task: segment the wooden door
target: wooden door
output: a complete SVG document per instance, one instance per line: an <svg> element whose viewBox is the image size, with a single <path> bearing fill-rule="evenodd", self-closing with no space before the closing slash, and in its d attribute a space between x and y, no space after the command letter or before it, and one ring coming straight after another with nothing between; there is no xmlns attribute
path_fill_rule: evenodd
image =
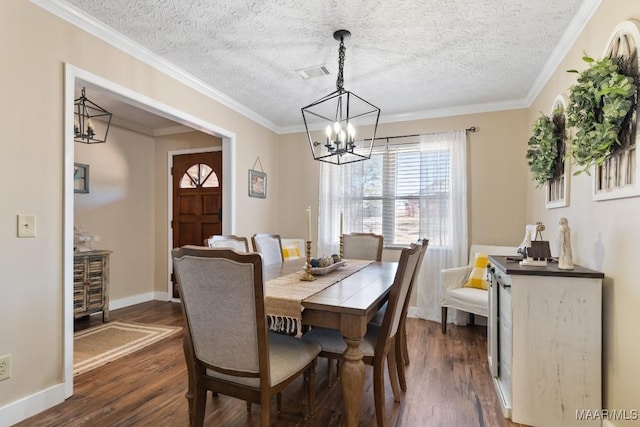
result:
<svg viewBox="0 0 640 427"><path fill-rule="evenodd" d="M172 178L173 184L173 219L171 224L173 233L173 248L188 245L203 245L203 240L214 234L222 234L222 151L198 153L173 156ZM173 297L178 298L174 277L172 273Z"/></svg>

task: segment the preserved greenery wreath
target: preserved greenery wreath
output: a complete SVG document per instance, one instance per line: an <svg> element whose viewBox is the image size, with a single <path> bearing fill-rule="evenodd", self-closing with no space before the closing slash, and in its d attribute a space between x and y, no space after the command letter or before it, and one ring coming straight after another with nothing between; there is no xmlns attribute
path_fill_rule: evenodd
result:
<svg viewBox="0 0 640 427"><path fill-rule="evenodd" d="M531 172L538 188L540 188L550 180L556 178L562 174L565 142L565 121L563 111L558 109L553 112L552 118L542 114L534 123L532 131L532 135L528 142L529 148L526 155Z"/></svg>
<svg viewBox="0 0 640 427"><path fill-rule="evenodd" d="M631 128L628 124L637 105L637 88L627 62L624 58L614 58L606 57L596 61L585 54L582 59L591 66L582 72L571 70L568 72L579 73L577 83L570 87L569 104L567 108L567 124L576 127L577 131L569 146L569 153L575 164L582 167L573 174L588 173L591 165L602 165L607 157L622 147L622 132Z"/></svg>

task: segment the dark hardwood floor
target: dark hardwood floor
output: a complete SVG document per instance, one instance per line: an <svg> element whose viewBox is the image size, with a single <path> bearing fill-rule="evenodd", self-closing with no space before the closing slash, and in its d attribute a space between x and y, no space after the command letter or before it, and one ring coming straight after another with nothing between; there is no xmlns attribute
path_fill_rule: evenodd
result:
<svg viewBox="0 0 640 427"><path fill-rule="evenodd" d="M503 418L487 366L486 349L486 328L479 326L458 327L449 325L446 336L442 334L438 323L409 318L407 323L410 364L407 371L408 390L400 404L394 402L388 380L386 390L387 425L410 426L477 427L520 426ZM20 423L15 426L118 426L188 426L188 411L186 398L187 376L182 349L182 337L180 333L92 371L75 377L73 396L61 404ZM300 379L284 391L282 414L276 414L275 400L272 404L273 426L337 426L343 422L340 383L327 387L327 360L320 359L317 370L317 408L315 418L306 421L301 417L303 389ZM260 426L260 408L255 404L251 413L247 414L245 402L225 396L213 398L209 395L204 426ZM153 301L111 312L111 319L182 326L183 320L180 305L175 303ZM376 425L371 376L373 368L367 367L367 378L360 415L360 426ZM100 323L101 315L76 321L76 330Z"/></svg>

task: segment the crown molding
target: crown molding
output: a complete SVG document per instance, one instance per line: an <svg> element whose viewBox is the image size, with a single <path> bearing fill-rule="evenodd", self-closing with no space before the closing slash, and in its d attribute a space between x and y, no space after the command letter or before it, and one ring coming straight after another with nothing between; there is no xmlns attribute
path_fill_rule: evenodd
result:
<svg viewBox="0 0 640 427"><path fill-rule="evenodd" d="M499 111L527 108L532 104L525 99L506 101L468 105L459 107L425 110L417 112L406 114L385 115L381 114L378 124L401 122L448 117L472 114L485 113ZM301 125L297 126L281 127L281 133L286 134L302 132L306 132L305 126ZM308 130L315 131L322 131L324 128L319 124L314 125L310 124Z"/></svg>
<svg viewBox="0 0 640 427"><path fill-rule="evenodd" d="M142 46L62 0L29 0L34 4L40 7L158 70L257 123L278 134L287 134L307 131L303 125L287 126L279 126L225 94L219 91ZM379 123L388 123L419 120L523 108L529 108L538 96L602 2L604 0L585 0L578 12L565 31L560 41L549 58L524 99L420 111L408 114L388 115L381 115ZM312 127L311 130L321 130Z"/></svg>
<svg viewBox="0 0 640 427"><path fill-rule="evenodd" d="M30 2L44 9L58 17L120 50L147 64L193 89L274 132L281 133L280 127L254 111L225 94L208 85L201 80L190 74L168 61L101 22L86 14L63 0L30 0Z"/></svg>

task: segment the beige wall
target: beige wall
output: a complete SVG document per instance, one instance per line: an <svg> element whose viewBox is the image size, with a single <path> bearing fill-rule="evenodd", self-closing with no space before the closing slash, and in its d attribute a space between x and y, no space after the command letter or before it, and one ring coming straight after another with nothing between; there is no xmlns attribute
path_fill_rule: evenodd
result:
<svg viewBox="0 0 640 427"><path fill-rule="evenodd" d="M478 129L476 133L468 133L467 154L469 169L468 207L469 221L469 244L475 243L494 245L518 246L525 223L526 161L515 162L511 159L524 159L526 148L521 142L526 139L527 110L522 109L407 122L382 124L378 126L377 136L393 136L435 132L457 129L464 129L474 126ZM280 172L281 186L279 205L287 207L280 212L278 228L283 236L290 237L305 236L305 208L311 206L314 220L317 224L319 192L319 162L313 160L306 133L282 135L279 150L282 167ZM385 250L383 256L385 260L397 260L400 255L398 250ZM409 306L416 306L417 287L412 294ZM313 240L317 242L317 226L312 229ZM504 200L509 200L509 206L505 209Z"/></svg>
<svg viewBox="0 0 640 427"><path fill-rule="evenodd" d="M151 292L153 288L154 278L154 260L153 256L154 242L154 170L153 166L154 138L111 125L106 144L88 144L75 143L75 162L89 164L90 190L89 194L79 193L74 194L75 227L84 225L89 233L100 236L100 240L93 247L113 251L110 257L110 279L109 294L111 301ZM96 123L99 133L103 123Z"/></svg>
<svg viewBox="0 0 640 427"><path fill-rule="evenodd" d="M12 354L12 377L0 383L0 407L41 392L61 383L63 374L63 298L64 140L63 124L64 110L64 64L68 63L143 95L234 133L236 137L237 220L239 233L248 234L257 230L274 230L277 226L278 169L277 136L256 123L67 23L29 2L22 0L4 0L0 5L0 55L5 66L0 67L0 81L5 82L0 108L0 140L5 161L0 171L3 201L0 207L0 267L5 283L0 301L0 316L3 321L17 327L0 329L0 355ZM257 155L270 177L268 199L249 199L246 190L247 170L252 166ZM33 239L16 239L17 213L36 215L37 237ZM121 160L120 167L128 161Z"/></svg>
<svg viewBox="0 0 640 427"><path fill-rule="evenodd" d="M637 358L640 353L640 342L637 331L640 320L640 288L637 277L638 245L640 238L640 198L633 198L594 202L591 198L592 178L584 174L570 177L570 203L568 207L549 210L545 209L543 190L536 190L531 178L527 187L527 223L542 220L546 225L545 238L550 241L553 254L557 254L558 219L566 216L572 231L573 262L604 272L606 277L603 295L603 365L604 407L611 409L640 409L640 365ZM586 65L581 59L584 51L593 57L600 58L615 27L622 21L633 18L640 19L640 2L621 0L606 0L596 13L529 110L529 130L541 111L549 115L554 98L559 94L568 95L568 89L575 81L575 74L565 73L569 69L585 70ZM637 421L632 423L619 422L614 425L640 425Z"/></svg>
<svg viewBox="0 0 640 427"><path fill-rule="evenodd" d="M473 126L479 128L476 133L468 133L469 195L470 243L477 243L497 245L516 245L520 243L525 217L526 161L515 162L511 159L525 158L526 146L521 143L526 139L527 110L522 109L407 122L379 124L377 136L407 135L467 128ZM305 208L310 205L315 219L318 211L319 179L319 162L313 160L306 134L298 133L280 136L279 152L282 166L280 173L281 185L279 205L288 207L281 211L278 224L282 236L303 236L305 231ZM499 207L500 201L507 199L512 202L507 209ZM314 226L313 235L316 240L317 230Z"/></svg>

